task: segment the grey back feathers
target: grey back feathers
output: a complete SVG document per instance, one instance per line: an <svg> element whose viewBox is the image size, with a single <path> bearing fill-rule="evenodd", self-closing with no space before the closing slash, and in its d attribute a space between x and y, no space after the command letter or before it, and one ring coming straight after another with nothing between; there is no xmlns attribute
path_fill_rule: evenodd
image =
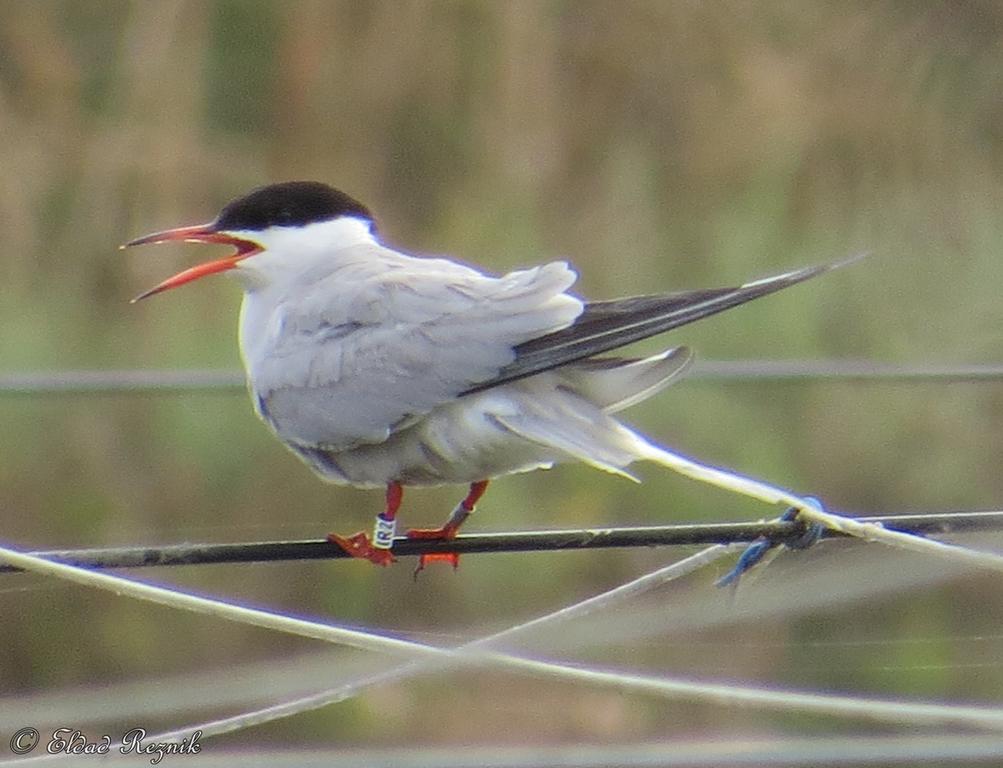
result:
<svg viewBox="0 0 1003 768"><path fill-rule="evenodd" d="M333 448L381 441L412 419L450 401L479 382L490 379L515 359L516 345L566 326L583 311L581 301L565 293L577 276L561 261L495 278L446 260L405 258L373 244L364 255L314 283L306 294L275 307L270 348L248 371L253 385L265 404L269 418L279 435L287 441Z"/></svg>

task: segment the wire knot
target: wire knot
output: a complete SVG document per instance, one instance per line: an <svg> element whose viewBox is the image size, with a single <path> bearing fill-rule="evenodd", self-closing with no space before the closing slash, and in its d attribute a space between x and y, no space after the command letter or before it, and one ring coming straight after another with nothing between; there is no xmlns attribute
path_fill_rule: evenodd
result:
<svg viewBox="0 0 1003 768"><path fill-rule="evenodd" d="M795 523L796 534L792 536L788 534L781 538L762 536L751 542L743 551L733 569L715 582L718 587L737 586L742 576L761 563L769 552L779 546L792 550L805 550L814 545L823 535L825 528L818 522L802 520L798 508L790 507L778 518L779 522ZM819 500L813 497L804 497L811 505L822 511L823 506Z"/></svg>

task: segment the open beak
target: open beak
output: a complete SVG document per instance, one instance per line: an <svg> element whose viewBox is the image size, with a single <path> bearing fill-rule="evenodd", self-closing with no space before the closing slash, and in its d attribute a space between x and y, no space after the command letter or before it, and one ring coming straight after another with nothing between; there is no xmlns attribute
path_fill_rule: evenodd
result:
<svg viewBox="0 0 1003 768"><path fill-rule="evenodd" d="M229 270L242 260L263 250L259 244L239 238L225 232L217 231L212 223L166 230L147 235L124 244L121 248L172 241L231 245L237 249L236 253L220 259L204 263L180 272L132 299L133 303L166 290L180 286L207 275Z"/></svg>

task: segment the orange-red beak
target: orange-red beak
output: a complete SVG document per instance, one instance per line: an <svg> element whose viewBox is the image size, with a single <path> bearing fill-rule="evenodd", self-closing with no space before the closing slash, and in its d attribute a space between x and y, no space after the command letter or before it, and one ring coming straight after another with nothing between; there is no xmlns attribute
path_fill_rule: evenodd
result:
<svg viewBox="0 0 1003 768"><path fill-rule="evenodd" d="M149 244L173 241L230 245L236 248L237 252L224 258L204 263L180 272L134 298L133 303L166 290L177 287L202 277L231 269L241 260L261 251L261 246L251 241L242 239L215 229L213 223L167 230L144 236L126 243L122 248L145 244Z"/></svg>

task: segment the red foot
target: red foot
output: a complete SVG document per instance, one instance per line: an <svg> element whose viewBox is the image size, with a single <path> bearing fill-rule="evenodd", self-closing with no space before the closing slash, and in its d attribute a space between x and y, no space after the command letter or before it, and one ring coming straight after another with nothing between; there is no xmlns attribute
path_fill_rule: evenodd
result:
<svg viewBox="0 0 1003 768"><path fill-rule="evenodd" d="M409 529L406 533L407 538L415 539L434 540L451 540L457 536L458 526L446 525L439 528L429 529Z"/></svg>
<svg viewBox="0 0 1003 768"><path fill-rule="evenodd" d="M432 529L411 529L406 532L407 539L435 540L450 540L456 537L459 526L446 524L440 528ZM438 562L450 563L455 571L458 567L460 554L451 552L443 552L439 553L428 553L420 555L418 564L414 572L415 578L429 563Z"/></svg>
<svg viewBox="0 0 1003 768"><path fill-rule="evenodd" d="M390 550L374 547L368 535L363 531L349 537L345 537L331 532L327 537L328 541L339 546L352 557L366 560L380 566L387 566L396 561Z"/></svg>

